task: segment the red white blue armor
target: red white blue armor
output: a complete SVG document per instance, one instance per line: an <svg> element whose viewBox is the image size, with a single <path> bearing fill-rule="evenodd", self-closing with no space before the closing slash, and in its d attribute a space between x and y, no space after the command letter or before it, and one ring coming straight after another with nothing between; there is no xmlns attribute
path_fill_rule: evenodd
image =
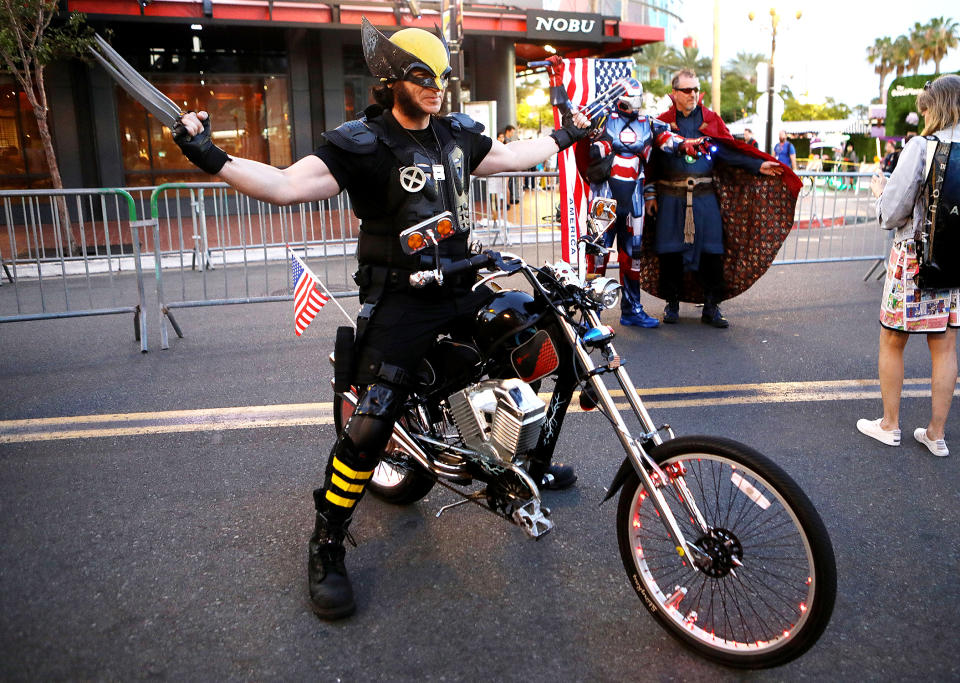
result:
<svg viewBox="0 0 960 683"><path fill-rule="evenodd" d="M623 295L621 302L622 323L631 318L645 322L629 323L647 327L656 326L656 319L646 316L641 305L636 263L640 255L644 213L644 172L654 145L670 154L676 154L685 140L670 131L667 125L656 119L643 115L638 115L635 109L621 102L616 112L610 114L604 122L603 131L590 148L591 168L609 168L599 179L596 174L591 174L591 197L610 197L617 201L616 220L604 237L606 247L611 247L616 237ZM602 274L607 266L588 262L588 272Z"/></svg>

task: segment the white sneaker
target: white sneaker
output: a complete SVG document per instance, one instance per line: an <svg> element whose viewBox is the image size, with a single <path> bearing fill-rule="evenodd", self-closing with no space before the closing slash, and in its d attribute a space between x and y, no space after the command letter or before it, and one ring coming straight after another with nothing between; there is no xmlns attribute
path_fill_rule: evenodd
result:
<svg viewBox="0 0 960 683"><path fill-rule="evenodd" d="M901 429L887 430L883 429L880 425L882 418L873 420L862 419L858 420L856 425L858 430L862 433L880 442L890 446L899 446L901 439Z"/></svg>
<svg viewBox="0 0 960 683"><path fill-rule="evenodd" d="M928 438L927 433L925 428L917 428L913 434L915 440L927 447L930 452L935 456L944 457L949 455L949 451L945 443L944 439L933 440Z"/></svg>

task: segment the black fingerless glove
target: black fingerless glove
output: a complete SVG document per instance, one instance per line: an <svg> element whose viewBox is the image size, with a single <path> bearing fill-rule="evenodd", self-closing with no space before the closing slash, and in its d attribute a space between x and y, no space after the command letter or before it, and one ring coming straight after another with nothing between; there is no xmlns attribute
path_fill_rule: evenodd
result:
<svg viewBox="0 0 960 683"><path fill-rule="evenodd" d="M188 160L205 172L214 175L220 172L226 162L230 161L230 157L212 142L210 121L209 117L202 121L203 130L194 136L190 136L186 128L181 125L177 126L173 138Z"/></svg>
<svg viewBox="0 0 960 683"><path fill-rule="evenodd" d="M592 131L592 125L581 129L573 121L573 114L569 109L563 113L561 120L561 128L555 130L550 133L550 137L554 139L561 151L569 147L579 140L587 136Z"/></svg>

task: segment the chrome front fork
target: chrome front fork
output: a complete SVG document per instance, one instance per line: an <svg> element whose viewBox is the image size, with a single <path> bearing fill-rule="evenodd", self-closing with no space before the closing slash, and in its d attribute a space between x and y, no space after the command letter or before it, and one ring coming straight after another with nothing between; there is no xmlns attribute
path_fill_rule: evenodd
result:
<svg viewBox="0 0 960 683"><path fill-rule="evenodd" d="M574 327L564 320L562 326L582 368L589 376L590 383L607 415L612 422L621 444L673 541L679 557L685 559L691 551L700 556L700 551L686 540L672 511L661 491L662 487L672 482L671 477L658 466L646 452L640 442L632 436L592 359ZM642 402L630 377L622 366L617 366L613 372L644 432L643 437L658 445L664 442ZM688 496L680 497L691 516L704 532L707 527L704 518ZM599 315L594 311L587 311L587 322L596 328L601 325ZM607 342L605 349L610 357L617 357L612 343Z"/></svg>

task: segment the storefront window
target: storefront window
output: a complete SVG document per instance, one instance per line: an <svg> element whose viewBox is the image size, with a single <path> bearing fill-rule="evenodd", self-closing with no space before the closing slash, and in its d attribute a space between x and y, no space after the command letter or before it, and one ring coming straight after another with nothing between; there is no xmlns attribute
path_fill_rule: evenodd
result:
<svg viewBox="0 0 960 683"><path fill-rule="evenodd" d="M378 81L370 75L360 46L346 45L343 50L344 84L344 121L354 120L370 104L374 102L372 95L372 87L377 85Z"/></svg>
<svg viewBox="0 0 960 683"><path fill-rule="evenodd" d="M210 114L213 141L230 155L254 160L279 167L289 166L292 161L288 87L286 76L206 76L200 73L185 80L181 77L155 77L151 79L157 87L185 111L205 110ZM118 114L126 184L130 186L154 185L177 181L205 181L208 177L189 163L173 141L168 130L161 125L124 91L117 88Z"/></svg>
<svg viewBox="0 0 960 683"><path fill-rule="evenodd" d="M0 76L0 189L34 189L51 187L48 166L39 133L35 116L24 92L17 86L12 78Z"/></svg>

